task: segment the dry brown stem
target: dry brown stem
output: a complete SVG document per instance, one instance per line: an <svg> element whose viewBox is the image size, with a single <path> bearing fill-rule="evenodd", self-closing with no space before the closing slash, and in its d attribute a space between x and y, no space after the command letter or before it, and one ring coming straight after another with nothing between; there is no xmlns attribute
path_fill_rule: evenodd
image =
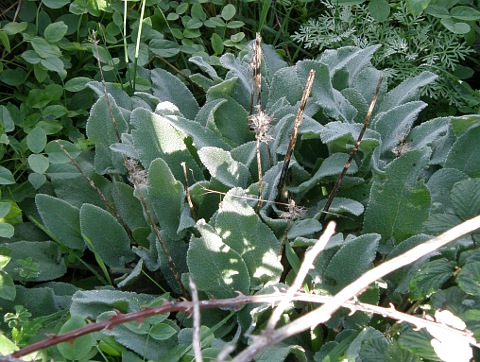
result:
<svg viewBox="0 0 480 362"><path fill-rule="evenodd" d="M383 80L383 75L380 77L375 91L365 118L363 126L348 159L333 188L330 193L319 220L320 222L324 221L328 211L330 207L344 177L345 176L358 149L364 134L366 130L373 112Z"/></svg>

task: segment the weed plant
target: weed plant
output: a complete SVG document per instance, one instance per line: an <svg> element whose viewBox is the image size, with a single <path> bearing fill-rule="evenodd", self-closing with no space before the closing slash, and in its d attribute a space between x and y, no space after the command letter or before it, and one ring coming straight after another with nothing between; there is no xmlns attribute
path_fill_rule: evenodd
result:
<svg viewBox="0 0 480 362"><path fill-rule="evenodd" d="M243 361L256 357L265 361L298 360L386 359L468 361L479 346L480 272L477 243L480 190L480 167L474 155L479 154L480 120L479 115L418 118L428 104L419 98L438 76L418 66L402 79L373 65L387 58L380 45L341 46L334 42L314 60L298 60L310 54L291 42L288 35L309 16L326 15L313 1L201 1L75 2L46 0L25 2L2 13L0 40L4 47L0 65L2 142L0 225L0 306L4 312L0 351L7 355L22 347L32 347L13 354L46 360L177 361L218 357ZM417 9L396 7L415 30L431 22L432 28L451 26L453 8L441 19L420 18ZM377 274L375 266L391 265L406 252L411 257L403 264ZM457 238L433 237L461 223ZM459 55L449 60L455 67L470 50L459 44ZM415 251L431 238L435 247L423 254ZM325 315L311 303L324 303L331 314ZM344 287L349 292L345 301L334 302ZM386 1L371 0L366 10L382 4ZM265 44L253 33L262 29ZM466 30L455 20L453 31ZM350 284L363 279L361 286L352 289ZM397 72L408 71L399 62ZM273 301L281 305L272 313ZM394 303L395 309L380 306Z"/></svg>
<svg viewBox="0 0 480 362"><path fill-rule="evenodd" d="M429 7L422 11L412 13L409 2L363 1L358 5L343 4L328 0L320 1L325 8L320 16L312 18L300 27L298 32L291 37L310 51L320 51L347 45L365 47L376 44L382 44L382 48L377 53L372 60L375 66L385 71L393 84L398 84L407 78L420 73L425 70L429 70L439 75L437 80L424 88L423 93L436 103L438 108L448 109L449 104L462 113L476 112L480 103L478 92L473 91L464 80L473 76L473 70L462 65L469 56L475 55L474 45L477 24L480 17L480 12L474 8L474 4L454 7L452 2L445 3L432 1ZM459 26L460 21L463 27Z"/></svg>

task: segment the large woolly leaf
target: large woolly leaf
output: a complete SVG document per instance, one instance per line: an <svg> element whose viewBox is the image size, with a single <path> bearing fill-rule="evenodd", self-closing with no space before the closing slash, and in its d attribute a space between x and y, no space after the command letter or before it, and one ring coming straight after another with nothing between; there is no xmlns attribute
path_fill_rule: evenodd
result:
<svg viewBox="0 0 480 362"><path fill-rule="evenodd" d="M173 127L168 120L161 116L140 108L133 111L131 115L131 123L134 127L131 133L134 146L139 155L142 164L144 168L148 168L151 162L157 158L162 158L169 166L176 179L184 179L183 169L181 164L185 161L187 169L191 169L194 173L188 173L189 180L192 184L196 180L203 179L202 173L188 149L184 141L185 136L178 130Z"/></svg>
<svg viewBox="0 0 480 362"><path fill-rule="evenodd" d="M356 109L350 104L340 91L334 88L332 84L332 80L329 75L329 70L326 65L317 61L307 60L299 62L296 66L299 77L302 83L302 92L305 85L310 70L315 70L316 72L311 92L316 104L323 108L324 113L328 116L336 120L353 122L357 113Z"/></svg>
<svg viewBox="0 0 480 362"><path fill-rule="evenodd" d="M98 174L103 174L110 172L119 173L123 168L123 159L121 155L110 150L110 146L115 143L119 142L118 137L123 133L128 131L128 126L122 114L113 97L109 96L109 104L106 97L102 96L93 106L91 110L86 129L87 135L89 139L95 146L95 169Z"/></svg>
<svg viewBox="0 0 480 362"><path fill-rule="evenodd" d="M267 44L261 44L262 52L262 77L265 77L268 84L269 84L272 78L276 71L289 65L282 59L277 52L274 46Z"/></svg>
<svg viewBox="0 0 480 362"><path fill-rule="evenodd" d="M117 310L123 313L136 312L148 306L159 306L159 301L154 296L114 290L99 290L97 291L79 291L73 296L70 311L71 315L79 315L85 318L91 318L100 321L113 317L118 314ZM173 322L166 319L168 314L144 319L140 325L134 322L114 328L106 333L115 338L115 341L128 348L153 360L167 360L169 353L174 353L174 348L178 343L177 339L172 334L170 339L158 341L154 336L158 336L152 328L153 324L167 324L178 332L178 328ZM167 295L161 297L167 299Z"/></svg>
<svg viewBox="0 0 480 362"><path fill-rule="evenodd" d="M173 114L166 114L166 108L175 107L175 106L168 102L160 104L156 107L155 113L162 115L166 121L192 138L194 146L198 149L202 147L210 146L222 148L227 150L231 147L214 133L215 132L196 121L192 121L180 116ZM200 112L196 115L200 114Z"/></svg>
<svg viewBox="0 0 480 362"><path fill-rule="evenodd" d="M12 243L5 243L4 246L11 250L11 261L7 264L3 270L7 272L15 281L30 282L37 282L53 280L62 277L67 271L64 259L62 257L60 247L55 243L51 241L19 241Z"/></svg>
<svg viewBox="0 0 480 362"><path fill-rule="evenodd" d="M345 286L356 279L364 273L371 267L372 263L376 256L378 246L380 239L380 235L376 234L365 234L352 239L347 239L338 252L333 257L330 261L324 275L335 280L338 288Z"/></svg>
<svg viewBox="0 0 480 362"><path fill-rule="evenodd" d="M416 101L400 105L385 112L380 113L372 122L376 131L380 133L382 142L380 148L381 154L385 154L385 153L393 158L394 154L392 151L400 142L402 138L405 138L421 110L425 108L427 104L420 101Z"/></svg>
<svg viewBox="0 0 480 362"><path fill-rule="evenodd" d="M104 207L104 203L96 190L92 187L90 183L73 165L65 163L66 164L51 164L47 174L51 179L56 196L61 199L78 208L85 203L89 203ZM93 155L89 152L84 152L75 159L79 166L89 177L106 198L110 201L111 187L111 182L106 178L95 173L93 165Z"/></svg>
<svg viewBox="0 0 480 362"><path fill-rule="evenodd" d="M334 176L338 176L342 171L350 155L343 153L334 153L322 162L320 167L310 179L304 182L294 189L297 192L305 192L319 184L324 178ZM346 174L353 174L357 172L358 168L355 162L353 160Z"/></svg>
<svg viewBox="0 0 480 362"><path fill-rule="evenodd" d="M280 262L278 254L280 249L279 242L270 228L263 223L252 208L243 200L236 197L246 196L245 192L241 192L237 189L229 192L226 196L218 213L215 218L215 228L217 232L222 238L223 242L239 253L245 262L248 268L252 282L251 287L261 286L269 282L278 282L283 268Z"/></svg>
<svg viewBox="0 0 480 362"><path fill-rule="evenodd" d="M201 160L212 176L213 177L222 183L227 186L234 187L238 186L244 188L248 186L251 177L248 168L243 164L234 160L229 151L213 147L205 147L200 149L198 153Z"/></svg>
<svg viewBox="0 0 480 362"><path fill-rule="evenodd" d="M376 232L381 234L383 241L393 238L398 242L422 231L422 224L429 215L430 203L430 195L428 190L422 182L417 180L418 175L428 163L429 157L429 149L410 151L390 163L385 170L385 174L376 176L371 189L368 205L365 212L364 227L364 233Z"/></svg>
<svg viewBox="0 0 480 362"><path fill-rule="evenodd" d="M142 227L148 227L143 216L143 210L140 202L134 195L134 189L126 183L120 182L114 182L112 186L112 196L114 203L115 208L132 230Z"/></svg>
<svg viewBox="0 0 480 362"><path fill-rule="evenodd" d="M270 105L282 98L284 98L288 101L290 105L294 105L301 99L303 90L306 84L302 84L296 72L295 68L291 67L285 68L280 69L274 74L268 97L270 104L266 107L271 109Z"/></svg>
<svg viewBox="0 0 480 362"><path fill-rule="evenodd" d="M187 255L187 263L191 274L199 290L206 292L209 295L218 298L226 298L235 296L237 291L248 294L250 287L250 278L248 268L239 253L223 242L222 238L218 235L212 227L202 222L197 222L197 230L201 233L201 238L192 238Z"/></svg>
<svg viewBox="0 0 480 362"><path fill-rule="evenodd" d="M399 85L387 93L379 106L379 111L384 112L399 105L401 105L414 100L419 100L420 92L419 88L428 84L436 79L438 76L431 72L424 71L416 77L410 78L404 81Z"/></svg>
<svg viewBox="0 0 480 362"><path fill-rule="evenodd" d="M358 202L358 201L347 198L339 197L335 197L330 205L329 212L334 213L349 213L353 215L357 216L361 215L364 211L364 207L362 203ZM317 210L322 210L326 203L327 199L322 199L317 205ZM318 211L320 212L315 215L315 217L320 217L322 211Z"/></svg>
<svg viewBox="0 0 480 362"><path fill-rule="evenodd" d="M363 49L358 47L348 46L343 47L333 50L326 50L321 56L319 60L327 65L330 71L330 75L333 76L338 71L344 68L348 69L349 74L352 79L357 75L357 73L370 64L370 60L374 53L381 45L372 45L374 46L369 46Z"/></svg>
<svg viewBox="0 0 480 362"><path fill-rule="evenodd" d="M236 83L234 92L232 95L246 110L249 106L250 101L251 79L251 71L249 68L250 65L246 62L242 62L239 57L235 58L233 54L229 53L225 53L220 59L221 65L230 70L228 76L227 74L227 79L233 78L237 78L238 80Z"/></svg>
<svg viewBox="0 0 480 362"><path fill-rule="evenodd" d="M480 177L480 163L477 156L480 154L480 124L475 124L459 137L450 151L445 162L444 167L448 167L455 168L464 172L471 177Z"/></svg>
<svg viewBox="0 0 480 362"><path fill-rule="evenodd" d="M137 311L152 301L155 297L144 294L115 290L88 290L90 291L79 290L72 297L71 302L70 313L73 315L78 315L84 318L95 319L101 314L109 311L116 310L125 313L133 312Z"/></svg>
<svg viewBox="0 0 480 362"><path fill-rule="evenodd" d="M14 301L16 296L16 288L14 282L12 278L6 271L2 270L0 270L0 298L5 300Z"/></svg>
<svg viewBox="0 0 480 362"><path fill-rule="evenodd" d="M255 357L255 361L260 362L273 362L289 360L288 359L289 356L296 361L301 362L307 362L307 358L305 353L305 349L299 345L290 345L283 343L279 343L269 347L260 353Z"/></svg>
<svg viewBox="0 0 480 362"><path fill-rule="evenodd" d="M118 107L120 107L124 110L132 110L132 101L128 94L117 85L112 83L107 83L105 84L99 81L92 81L87 83L87 86L94 91L98 98L104 97L104 90L106 86L106 91L115 101Z"/></svg>
<svg viewBox="0 0 480 362"><path fill-rule="evenodd" d="M157 68L151 71L152 89L154 94L160 102L168 101L176 105L185 117L193 120L198 112L199 108L198 104L191 92L188 89L179 79L168 72L160 68Z"/></svg>
<svg viewBox="0 0 480 362"><path fill-rule="evenodd" d="M218 131L221 134L225 141L234 146L240 145L246 142L253 140L253 132L249 130L248 114L245 108L234 99L224 95L225 100L213 109L213 117L214 129Z"/></svg>
<svg viewBox="0 0 480 362"><path fill-rule="evenodd" d="M335 121L334 122L330 122L321 130L320 135L322 142L327 143L331 143L337 140L345 138L344 143L349 142L353 143L357 140L363 126L364 125L347 123L343 122ZM380 140L381 136L377 131L371 129L367 129L364 134L360 145L360 149L364 149L365 143L369 143L373 146L380 144Z"/></svg>
<svg viewBox="0 0 480 362"><path fill-rule="evenodd" d="M184 235L178 235L177 232L179 225L182 211L184 206L185 193L182 183L176 180L166 162L160 158L153 161L149 167L148 178L148 200L154 210L161 227L169 237L175 240L180 238Z"/></svg>
<svg viewBox="0 0 480 362"><path fill-rule="evenodd" d="M440 139L445 136L448 130L450 119L447 117L440 117L425 122L413 128L408 135L406 139L409 149L419 149L424 147L431 146L436 140Z"/></svg>
<svg viewBox="0 0 480 362"><path fill-rule="evenodd" d="M43 194L38 194L35 199L38 211L46 228L59 240L65 245L70 248L83 250L86 247L80 232L79 215L79 209L76 207L71 205L64 200Z"/></svg>
<svg viewBox="0 0 480 362"><path fill-rule="evenodd" d="M430 192L432 203L432 211L444 212L447 211L451 212L455 209L451 199L451 191L455 183L467 178L468 176L460 170L453 168L442 168L435 172L429 179L426 185Z"/></svg>
<svg viewBox="0 0 480 362"><path fill-rule="evenodd" d="M80 210L80 227L82 234L87 241L87 243L94 253L101 258L104 263L111 267L124 267L125 263L133 261L134 255L130 248L130 240L125 230L117 220L108 212L96 206L89 204L84 204Z"/></svg>

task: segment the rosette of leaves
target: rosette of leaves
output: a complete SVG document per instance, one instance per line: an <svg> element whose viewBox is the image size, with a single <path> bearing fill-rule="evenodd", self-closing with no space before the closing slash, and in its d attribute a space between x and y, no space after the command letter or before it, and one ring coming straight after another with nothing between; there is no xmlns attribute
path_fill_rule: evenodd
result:
<svg viewBox="0 0 480 362"><path fill-rule="evenodd" d="M295 251L310 246L323 226L319 221L330 189L340 174L362 128L381 72L370 64L377 47L347 47L324 52L320 58L288 66L269 45L262 46L261 79L261 102L252 107L252 44L236 56L227 53L219 59L227 74L223 78L199 56L191 59L203 72L190 78L205 90L206 102L200 105L185 85L173 75L161 69L139 69L138 76L152 84L152 90L130 96L113 84L89 83L98 96L87 121L87 135L95 150L79 152L74 145L63 143L67 156L58 144L52 145L47 187L36 198L38 223L44 229L43 242L26 238L7 244L12 256L6 270L27 247L35 256L47 247L55 247L56 259L37 263L38 273L27 280L35 283L60 277L46 273L74 268L77 262L90 263L99 283L136 290L144 281L143 272L156 279L158 286L179 295L190 277L195 281L201 298L219 298L265 291L292 279L300 260ZM388 257L419 242L435 198L427 182L447 166L477 178L479 164L456 162L461 153L478 151L478 143L465 141L464 135L479 130L476 117L457 124L449 118L439 118L418 125L414 124L426 104L419 100L421 88L435 79L435 75L426 71L391 89L383 83L371 121L326 218L338 221L338 232L317 260L304 287L332 295L369 269L379 257ZM358 313L352 316L339 311L326 325L333 330L345 330L327 345L313 347L303 336L279 347L269 360L280 360L293 353L304 358L334 353L356 357L373 352L357 345L378 342L382 351L409 350L396 343L390 347L369 324L372 317ZM153 332L135 324L106 334L110 339L145 358L155 359L190 353L184 342L191 332L179 314L179 320L161 320L162 349L150 342ZM256 333L262 326L267 308L259 307L236 311L219 310L202 313L202 323L215 338L247 343L243 333ZM125 299L137 298L138 294L99 289L94 291L75 292L70 313L94 319L109 318L111 309L130 310ZM293 213L277 202L281 171L307 77L312 69L316 72L289 167L286 188L291 199L307 209L305 213ZM358 298L374 304L410 282L412 270L404 270L388 280L388 295L374 285ZM269 123L259 147L248 119L260 109ZM147 285L141 291L158 295L157 287ZM152 301L142 296L136 310ZM290 319L300 312L302 307L287 311ZM280 253L282 242L286 245L283 265ZM90 305L106 307L90 313ZM215 345L213 339L204 348Z"/></svg>

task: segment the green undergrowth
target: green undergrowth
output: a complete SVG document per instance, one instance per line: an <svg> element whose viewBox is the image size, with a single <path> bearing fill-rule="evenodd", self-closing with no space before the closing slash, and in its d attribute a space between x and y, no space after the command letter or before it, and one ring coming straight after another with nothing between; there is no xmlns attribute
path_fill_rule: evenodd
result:
<svg viewBox="0 0 480 362"><path fill-rule="evenodd" d="M94 147L85 149L70 141L50 142L39 152L49 163L35 199L21 204L28 221L17 223L13 237L2 239L2 287L0 305L8 315L3 326L5 352L32 343L48 333L60 333L112 317L116 312L129 313L189 293L189 276L195 281L201 299L235 297L239 292L248 295L270 292L292 282L304 251L314 244L328 220L336 220L337 231L311 269L304 286L311 293L332 295L373 267L479 213L480 165L475 155L479 155L480 116L439 117L419 123L418 119L427 104L420 99L421 90L437 77L427 70L392 87L388 78L382 83L372 117L352 163L325 217L323 211L328 195L345 164L361 130L381 72L370 64L378 47L343 47L323 52L318 59L287 64L270 45L262 45L261 98L252 108L252 42L236 55L227 53L219 57L220 71L199 55L189 59L200 71L188 78L206 93L201 105L183 82L162 68L136 70L139 84L149 85L131 95L116 83L92 81L85 84L97 97L89 112L86 128L87 142ZM394 303L400 312L434 314L435 310L448 310L462 319L478 340L480 261L475 243L479 241L478 233L463 238L385 277L358 296L360 301L376 305ZM360 312L351 315L343 310L335 313L325 325L286 340L257 357L261 360L280 361L291 355L301 361L380 360L386 356L403 356L401 360L421 361L440 360L429 341L433 338L424 330L417 332L405 324ZM56 360L192 361L192 322L186 313L158 315L141 323L129 323L39 352L36 357ZM243 308L202 311L203 356L216 356L225 343L235 343L237 352L250 343L254 335L262 331L270 313L269 305L250 305ZM286 178L287 199L278 193L280 176L308 74L313 69L316 73ZM286 310L281 323L286 323L312 309L309 304L296 303Z"/></svg>
<svg viewBox="0 0 480 362"><path fill-rule="evenodd" d="M312 17L299 28L292 37L297 42L313 53L342 46L358 46L363 48L370 45L383 44L372 59L373 65L391 75L391 81L397 84L426 70L439 74L439 78L422 89L422 94L430 98L430 102L435 108L434 115L445 114L466 114L479 112L480 96L469 84L477 84L474 75L478 67L478 46L480 13L475 1L412 0L408 1L379 0L337 1L326 0L321 2L325 9L318 17Z"/></svg>

